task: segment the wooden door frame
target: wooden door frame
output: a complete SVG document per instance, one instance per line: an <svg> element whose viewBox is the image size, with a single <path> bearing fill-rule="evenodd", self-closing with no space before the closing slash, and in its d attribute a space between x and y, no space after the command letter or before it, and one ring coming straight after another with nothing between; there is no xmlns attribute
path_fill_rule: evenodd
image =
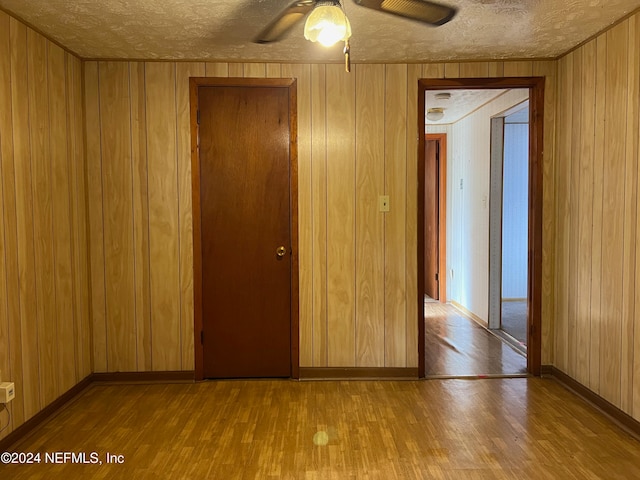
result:
<svg viewBox="0 0 640 480"><path fill-rule="evenodd" d="M447 179L447 133L426 133L425 140L433 140L437 141L439 146L438 173L438 189L439 205L438 212L439 216L438 223L438 248L439 252L438 279L438 294L440 303L446 303L446 283L447 278L446 253L446 231ZM423 153L419 160L422 164L422 170L424 173L424 148Z"/></svg>
<svg viewBox="0 0 640 480"><path fill-rule="evenodd" d="M418 159L424 157L425 129L425 90L499 89L528 88L530 104L529 131L529 176L528 261L528 321L527 369L528 373L539 376L541 372L541 332L542 266L543 162L544 77L515 77L511 78L422 79L418 80L418 113L417 117L418 137ZM424 269L418 268L418 331L419 375L422 379L425 375L424 279ZM424 162L418 162L417 262L419 266L424 264Z"/></svg>
<svg viewBox="0 0 640 480"><path fill-rule="evenodd" d="M289 97L290 165L290 217L291 239L291 306L290 311L291 321L290 338L291 378L299 379L299 263L298 240L298 161L297 138L297 83L295 78L242 78L190 77L190 84L191 161L192 175L193 246L194 334L195 381L204 380L204 351L202 342L203 322L202 299L203 295L202 286L201 206L200 201L200 164L198 116L199 102L198 90L200 86L253 87L275 87L288 89Z"/></svg>

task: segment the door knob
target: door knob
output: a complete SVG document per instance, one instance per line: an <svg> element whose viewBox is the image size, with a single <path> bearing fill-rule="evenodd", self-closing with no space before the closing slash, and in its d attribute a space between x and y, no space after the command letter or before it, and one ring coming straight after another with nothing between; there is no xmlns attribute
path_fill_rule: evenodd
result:
<svg viewBox="0 0 640 480"><path fill-rule="evenodd" d="M283 257L286 253L286 248L283 246L279 246L276 251L277 256L279 257Z"/></svg>

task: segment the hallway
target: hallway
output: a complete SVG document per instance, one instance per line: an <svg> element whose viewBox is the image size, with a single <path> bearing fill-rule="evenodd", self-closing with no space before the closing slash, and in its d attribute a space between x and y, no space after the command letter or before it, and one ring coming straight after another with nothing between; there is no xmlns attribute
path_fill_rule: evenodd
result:
<svg viewBox="0 0 640 480"><path fill-rule="evenodd" d="M434 302L425 302L425 372L427 377L454 377L515 376L526 375L527 359L512 347L466 316L451 305Z"/></svg>

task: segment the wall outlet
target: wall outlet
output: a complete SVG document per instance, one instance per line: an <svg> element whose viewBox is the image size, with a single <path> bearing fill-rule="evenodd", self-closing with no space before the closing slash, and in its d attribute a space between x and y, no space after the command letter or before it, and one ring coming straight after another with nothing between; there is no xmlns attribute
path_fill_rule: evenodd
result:
<svg viewBox="0 0 640 480"><path fill-rule="evenodd" d="M0 384L0 404L4 404L8 403L15 398L15 388L13 382L4 382Z"/></svg>
<svg viewBox="0 0 640 480"><path fill-rule="evenodd" d="M382 212L389 212L390 210L389 196L387 195L380 195L379 198L379 211Z"/></svg>

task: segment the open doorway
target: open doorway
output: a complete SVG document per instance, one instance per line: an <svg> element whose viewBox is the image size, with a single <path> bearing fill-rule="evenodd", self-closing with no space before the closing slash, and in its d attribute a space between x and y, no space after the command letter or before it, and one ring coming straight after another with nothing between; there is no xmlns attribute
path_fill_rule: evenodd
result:
<svg viewBox="0 0 640 480"><path fill-rule="evenodd" d="M527 266L529 150L529 104L528 99L491 119L491 199L490 203L489 320L489 328L507 342L526 355L527 349Z"/></svg>
<svg viewBox="0 0 640 480"><path fill-rule="evenodd" d="M482 327L488 327L488 304L489 208L489 158L490 117L482 128L471 128L469 136L486 134L487 145L486 160L482 160L479 151L467 152L463 168L458 161L449 161L447 177L447 237L445 242L448 254L444 272L447 282L445 297L451 304L439 304L440 315L449 319L444 324L450 337L440 336L440 346L445 345L443 352L459 350L459 340L451 341L459 325L460 316L470 318ZM527 177L527 205L529 214L527 221L526 249L529 254L527 260L525 304L527 308L526 331L528 350L526 361L521 369L511 373L526 373L536 375L540 373L540 315L541 271L542 138L543 78L513 78L509 79L443 79L423 80L419 81L419 122L423 122L429 108L435 107L426 100L429 94L482 90L494 97L503 96L502 101L492 104L490 118L521 102L515 89L523 91L530 101L528 133L530 138L528 145L529 173ZM421 136L419 148L418 223L418 265L425 265L426 259L427 207L424 201L427 186L426 167L423 160L428 143L427 136ZM433 336L425 336L425 311L424 304L427 268L419 269L418 285L420 294L419 323L420 376L426 376L425 352L434 347ZM461 138L460 129L448 129L443 126L427 130L428 134L447 133L448 154L450 158L460 154L451 151ZM450 223L451 211L457 211L468 236L463 240ZM480 368L467 373L482 375L482 362L477 351L465 359L467 367L471 365ZM473 281L463 282L456 275L464 274L459 262L467 262ZM505 362L504 353L498 352L497 362ZM483 265L485 278L481 278L477 265ZM454 314L450 315L445 308L455 308ZM512 348L506 347L512 354L517 355ZM466 169L463 175L456 168ZM486 189L478 187L486 182ZM504 108L497 110L499 103Z"/></svg>

